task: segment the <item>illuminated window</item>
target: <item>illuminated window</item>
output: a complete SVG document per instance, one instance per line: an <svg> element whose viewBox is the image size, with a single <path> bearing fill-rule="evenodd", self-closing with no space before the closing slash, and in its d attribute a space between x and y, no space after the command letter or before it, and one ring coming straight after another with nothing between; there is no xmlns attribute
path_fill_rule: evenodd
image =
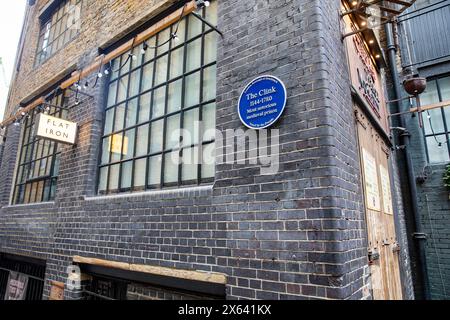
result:
<svg viewBox="0 0 450 320"><path fill-rule="evenodd" d="M45 14L45 16L41 17L41 27L39 36L38 49L35 63L38 65L44 62L57 51L62 48L78 34L79 30L80 16L82 0L61 0L55 2L55 8L49 8L50 14Z"/></svg>
<svg viewBox="0 0 450 320"><path fill-rule="evenodd" d="M40 108L36 108L23 121L22 136L22 141L19 156L19 160L13 198L13 204L24 204L50 201L54 200L56 189L59 169L60 157L60 145L54 142L40 138L35 137L35 128L37 117ZM49 105L58 106L64 106L65 102L64 93L60 93L52 98L49 102ZM48 111L49 115L61 118L65 117L66 112L62 109L54 107L50 107Z"/></svg>
<svg viewBox="0 0 450 320"><path fill-rule="evenodd" d="M160 32L147 41L148 48L143 55L143 44L126 53L112 62L112 71L109 81L100 164L98 189L100 194L145 190L186 185L196 185L213 181L215 170L214 164L205 159L212 154L215 146L215 135L200 135L200 131L204 132L215 128L216 92L216 69L217 33L193 15L189 15L178 24L173 25ZM202 16L214 24L217 20L216 1L212 1L210 7L203 9ZM191 134L184 141L172 135L179 129L186 129ZM178 39L168 41L177 30ZM130 52L134 55L134 59L129 59Z"/></svg>
<svg viewBox="0 0 450 320"><path fill-rule="evenodd" d="M450 136L450 107L433 109L423 113L424 125L424 131L427 150L428 159L430 163L442 163L450 161L450 157L449 152L450 148L450 144L449 140ZM446 76L428 81L427 90L424 94L421 95L421 105L427 105L446 101L450 101L450 76Z"/></svg>

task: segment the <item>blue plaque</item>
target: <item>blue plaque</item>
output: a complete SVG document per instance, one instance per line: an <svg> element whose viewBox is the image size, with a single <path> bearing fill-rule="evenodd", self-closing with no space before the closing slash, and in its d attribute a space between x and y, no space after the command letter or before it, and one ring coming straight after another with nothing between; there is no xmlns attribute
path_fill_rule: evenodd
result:
<svg viewBox="0 0 450 320"><path fill-rule="evenodd" d="M267 128L273 125L282 115L286 106L287 98L287 91L285 86L281 80L276 77L265 75L257 78L247 85L240 97L238 107L239 116L243 124L250 129L256 129L258 130Z"/></svg>

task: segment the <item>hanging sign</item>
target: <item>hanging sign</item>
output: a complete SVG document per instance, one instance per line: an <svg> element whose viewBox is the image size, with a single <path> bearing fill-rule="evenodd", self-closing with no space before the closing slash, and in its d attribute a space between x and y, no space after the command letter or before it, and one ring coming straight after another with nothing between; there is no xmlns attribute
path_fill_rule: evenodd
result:
<svg viewBox="0 0 450 320"><path fill-rule="evenodd" d="M25 300L27 287L28 283L28 277L25 275L15 272L10 271L5 297L5 301L12 300Z"/></svg>
<svg viewBox="0 0 450 320"><path fill-rule="evenodd" d="M282 115L286 106L287 98L287 91L285 86L281 80L273 76L262 76L255 79L246 86L240 97L238 107L238 111L240 119L245 126L251 129L256 129L258 130L267 128L273 125Z"/></svg>
<svg viewBox="0 0 450 320"><path fill-rule="evenodd" d="M58 118L43 114L40 114L37 119L37 127L36 136L41 138L48 139L58 142L74 145L76 141L77 131L78 130L77 123L71 122Z"/></svg>

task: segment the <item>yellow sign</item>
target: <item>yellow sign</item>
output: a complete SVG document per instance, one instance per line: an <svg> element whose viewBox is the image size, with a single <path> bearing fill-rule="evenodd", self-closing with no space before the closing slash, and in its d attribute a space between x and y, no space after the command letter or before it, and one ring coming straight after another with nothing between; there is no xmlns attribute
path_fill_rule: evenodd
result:
<svg viewBox="0 0 450 320"><path fill-rule="evenodd" d="M365 182L366 190L367 204L368 209L376 211L381 211L381 202L379 188L378 175L377 170L376 159L365 149L363 149L363 159Z"/></svg>
<svg viewBox="0 0 450 320"><path fill-rule="evenodd" d="M110 137L110 152L113 153L126 155L128 152L128 137L123 137L122 134L115 134L111 136ZM123 144L123 148L122 150L122 146Z"/></svg>
<svg viewBox="0 0 450 320"><path fill-rule="evenodd" d="M381 165L380 164L380 169L381 181L383 197L384 211L384 213L391 215L393 215L393 209L392 198L390 180L389 173L387 169Z"/></svg>
<svg viewBox="0 0 450 320"><path fill-rule="evenodd" d="M58 118L43 114L40 114L37 119L37 127L36 136L41 138L48 139L58 142L74 145L76 141L77 133L78 130L77 123L71 122Z"/></svg>

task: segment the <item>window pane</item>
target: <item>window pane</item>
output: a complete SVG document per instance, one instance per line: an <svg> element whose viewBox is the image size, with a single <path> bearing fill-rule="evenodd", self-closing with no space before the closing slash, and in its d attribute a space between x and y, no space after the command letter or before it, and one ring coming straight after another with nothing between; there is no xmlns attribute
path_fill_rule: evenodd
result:
<svg viewBox="0 0 450 320"><path fill-rule="evenodd" d="M204 64L208 64L216 61L217 59L217 36L216 32L209 32L205 37L204 59Z"/></svg>
<svg viewBox="0 0 450 320"><path fill-rule="evenodd" d="M123 101L127 98L128 77L129 76L125 76L125 77L120 78L118 86L119 87L118 92L117 103L119 103Z"/></svg>
<svg viewBox="0 0 450 320"><path fill-rule="evenodd" d="M215 104L209 104L203 107L203 118L202 122L203 126L203 141L210 141L215 139L216 116L216 109Z"/></svg>
<svg viewBox="0 0 450 320"><path fill-rule="evenodd" d="M147 155L148 141L148 133L149 128L147 124L138 128L136 144L136 156L138 157L140 156Z"/></svg>
<svg viewBox="0 0 450 320"><path fill-rule="evenodd" d="M198 165L200 160L199 154L199 150L198 146L193 148L185 149L183 151L183 157L182 180L184 181L188 181L197 180Z"/></svg>
<svg viewBox="0 0 450 320"><path fill-rule="evenodd" d="M186 76L186 80L185 87L186 85L185 94L185 107L190 107L199 104L200 86L200 73L198 72L194 74L187 77Z"/></svg>
<svg viewBox="0 0 450 320"><path fill-rule="evenodd" d="M152 123L151 137L151 141L150 152L151 154L164 151L163 150L163 132L164 120L160 120Z"/></svg>
<svg viewBox="0 0 450 320"><path fill-rule="evenodd" d="M440 134L445 132L444 124L441 109L432 109L434 110L430 110L423 113L424 122L424 126L426 135L436 134Z"/></svg>
<svg viewBox="0 0 450 320"><path fill-rule="evenodd" d="M116 107L116 112L115 119L114 132L116 132L121 130L124 128L125 112L125 104L119 105L121 106Z"/></svg>
<svg viewBox="0 0 450 320"><path fill-rule="evenodd" d="M147 122L150 118L150 110L151 102L150 104L151 98L151 93L147 93L147 94L141 96L140 98L139 117L139 123Z"/></svg>
<svg viewBox="0 0 450 320"><path fill-rule="evenodd" d="M124 127L129 127L135 125L136 123L137 114L137 110L138 98L136 98L128 102L127 109L126 122L126 126Z"/></svg>
<svg viewBox="0 0 450 320"><path fill-rule="evenodd" d="M110 137L110 144L111 158L111 162L116 162L120 161L122 157L123 137L122 133L118 134L115 134L111 136Z"/></svg>
<svg viewBox="0 0 450 320"><path fill-rule="evenodd" d="M214 178L215 174L215 144L213 143L207 145L203 147L202 171L202 178L205 179L210 178Z"/></svg>
<svg viewBox="0 0 450 320"><path fill-rule="evenodd" d="M159 55L168 51L169 49L169 41L171 37L170 27L159 33L158 38L158 44L157 55Z"/></svg>
<svg viewBox="0 0 450 320"><path fill-rule="evenodd" d="M111 139L109 138L105 138L103 139L102 148L102 153L101 164L105 164L109 163L109 158L110 154L109 149L110 151L110 143Z"/></svg>
<svg viewBox="0 0 450 320"><path fill-rule="evenodd" d="M153 49L156 45L156 38L155 36L146 41L146 42L149 48L146 51L145 57L144 58L144 62L147 62L153 59L154 59L156 50L154 49Z"/></svg>
<svg viewBox="0 0 450 320"><path fill-rule="evenodd" d="M199 110L197 107L196 109L190 110L184 113L184 122L183 126L184 130L183 142L183 146L189 146L193 144L197 144L199 141L199 132L200 128L199 121Z"/></svg>
<svg viewBox="0 0 450 320"><path fill-rule="evenodd" d="M450 161L449 157L449 153L448 148L446 141L447 140L446 135L436 136L437 142L434 137L428 137L427 140L427 145L430 162L431 163L441 163ZM441 145L440 147L438 142L440 141Z"/></svg>
<svg viewBox="0 0 450 320"><path fill-rule="evenodd" d="M216 98L216 66L212 66L204 70L203 89L203 101L208 101Z"/></svg>
<svg viewBox="0 0 450 320"><path fill-rule="evenodd" d="M175 50L171 53L170 74L170 78L172 79L181 75L182 75L183 71L183 62L184 46L180 48Z"/></svg>
<svg viewBox="0 0 450 320"><path fill-rule="evenodd" d="M117 82L115 81L110 84L108 94L108 100L107 107L109 107L115 104L116 100L117 88Z"/></svg>
<svg viewBox="0 0 450 320"><path fill-rule="evenodd" d="M180 80L173 82L169 85L168 108L168 114L172 113L181 109L182 99L182 84L183 82L181 78Z"/></svg>
<svg viewBox="0 0 450 320"><path fill-rule="evenodd" d="M144 66L143 71L142 87L142 91L146 91L152 88L153 82L153 63L151 63Z"/></svg>
<svg viewBox="0 0 450 320"><path fill-rule="evenodd" d="M161 181L161 174L162 156L154 156L149 159L149 169L148 184L151 186L160 185Z"/></svg>
<svg viewBox="0 0 450 320"><path fill-rule="evenodd" d="M106 111L105 128L104 133L105 135L111 133L113 129L113 124L114 110L115 112L114 108Z"/></svg>
<svg viewBox="0 0 450 320"><path fill-rule="evenodd" d="M446 77L446 78L439 79L439 85L442 101L450 101L450 77Z"/></svg>
<svg viewBox="0 0 450 320"><path fill-rule="evenodd" d="M180 134L179 136L180 122L180 115L178 114L167 119L166 136L166 150L170 150L179 146Z"/></svg>
<svg viewBox="0 0 450 320"><path fill-rule="evenodd" d="M164 180L165 184L176 183L178 182L178 178L179 162L180 162L179 157L179 151L174 151L176 152L169 153L165 155L164 170Z"/></svg>
<svg viewBox="0 0 450 320"><path fill-rule="evenodd" d="M192 42L187 45L187 55L186 68L186 72L188 72L199 68L201 64L201 39L199 39Z"/></svg>
<svg viewBox="0 0 450 320"><path fill-rule="evenodd" d="M188 17L189 21L188 40L193 38L198 35L201 34L202 30L202 22L197 18L192 15L191 15Z"/></svg>
<svg viewBox="0 0 450 320"><path fill-rule="evenodd" d="M145 158L135 161L135 165L134 182L134 187L141 188L145 186L146 174L146 167L147 159Z"/></svg>
<svg viewBox="0 0 450 320"><path fill-rule="evenodd" d="M425 92L420 96L421 100L421 104L424 105L431 104L439 102L439 97L437 89L436 81L429 81L427 85L427 88Z"/></svg>
<svg viewBox="0 0 450 320"><path fill-rule="evenodd" d="M167 81L167 70L168 56L167 54L157 60L156 63L156 74L155 85L158 85L163 83Z"/></svg>
<svg viewBox="0 0 450 320"><path fill-rule="evenodd" d="M211 0L210 5L205 11L205 14L206 20L210 22L212 25L217 26L218 22L218 18L217 13L218 12L217 5L217 1L212 1Z"/></svg>
<svg viewBox="0 0 450 320"><path fill-rule="evenodd" d="M120 165L114 165L110 167L109 187L109 190L118 190L119 176Z"/></svg>
<svg viewBox="0 0 450 320"><path fill-rule="evenodd" d="M165 100L166 88L165 86L155 90L154 93L153 102L152 119L158 118L164 115L165 111Z"/></svg>
<svg viewBox="0 0 450 320"><path fill-rule="evenodd" d="M136 96L139 92L140 71L140 69L137 70L131 73L130 77L129 92L129 97L131 97Z"/></svg>
<svg viewBox="0 0 450 320"><path fill-rule="evenodd" d="M125 137L123 143L123 153L124 159L130 159L134 157L134 149L135 135L136 131L137 130L133 129L131 130L130 130L125 133Z"/></svg>
<svg viewBox="0 0 450 320"><path fill-rule="evenodd" d="M122 164L122 169L121 184L121 188L123 189L127 189L131 188L132 173L133 161L129 161Z"/></svg>

